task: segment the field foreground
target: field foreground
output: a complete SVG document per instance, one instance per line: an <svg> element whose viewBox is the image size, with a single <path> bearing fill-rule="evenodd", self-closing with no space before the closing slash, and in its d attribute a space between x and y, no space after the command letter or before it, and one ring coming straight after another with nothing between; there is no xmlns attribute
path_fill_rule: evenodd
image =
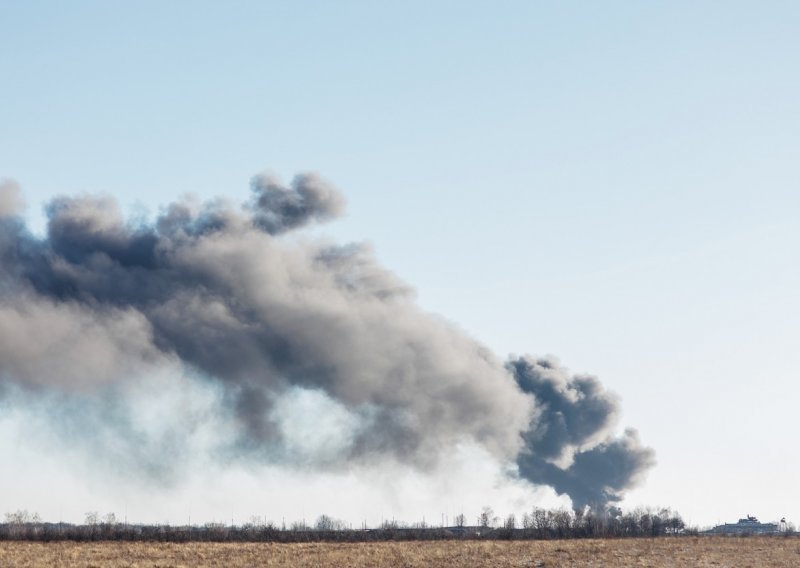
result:
<svg viewBox="0 0 800 568"><path fill-rule="evenodd" d="M262 543L168 543L94 542L90 543L56 542L52 543L0 542L0 566L7 567L230 567L273 566L300 567L495 567L499 566L548 568L585 566L664 567L692 566L709 567L792 567L800 565L800 540L795 538L687 537L648 539L540 541L470 541L288 544Z"/></svg>

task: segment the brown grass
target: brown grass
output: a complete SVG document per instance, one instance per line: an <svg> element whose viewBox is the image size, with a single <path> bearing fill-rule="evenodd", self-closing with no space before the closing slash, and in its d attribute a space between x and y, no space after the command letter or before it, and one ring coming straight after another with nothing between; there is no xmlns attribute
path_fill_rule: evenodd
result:
<svg viewBox="0 0 800 568"><path fill-rule="evenodd" d="M508 542L492 541L401 542L346 544L322 543L305 544L213 543L162 544L158 543L65 543L0 542L0 566L9 568L24 567L156 567L163 568L283 566L288 567L387 567L535 567L539 568L576 567L730 567L800 567L800 538L690 538L673 538L617 540L521 541Z"/></svg>

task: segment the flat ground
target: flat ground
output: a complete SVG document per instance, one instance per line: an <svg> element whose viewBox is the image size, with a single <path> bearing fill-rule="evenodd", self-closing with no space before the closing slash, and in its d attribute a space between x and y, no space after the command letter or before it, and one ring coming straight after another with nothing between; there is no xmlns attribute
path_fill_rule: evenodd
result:
<svg viewBox="0 0 800 568"><path fill-rule="evenodd" d="M212 543L163 544L159 543L52 543L0 542L0 567L15 567L232 567L273 566L298 567L477 567L618 567L736 567L771 568L800 566L800 538L765 538L687 537L654 539L487 542L463 541L429 542L404 542L352 544L316 543L312 544Z"/></svg>

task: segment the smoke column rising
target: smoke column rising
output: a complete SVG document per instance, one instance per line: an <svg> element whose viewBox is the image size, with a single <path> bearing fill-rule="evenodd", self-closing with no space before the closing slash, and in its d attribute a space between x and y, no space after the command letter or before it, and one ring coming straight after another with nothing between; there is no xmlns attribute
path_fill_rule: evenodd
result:
<svg viewBox="0 0 800 568"><path fill-rule="evenodd" d="M412 289L375 261L367 245L299 242L285 235L341 214L345 202L337 190L316 175L304 173L285 186L271 177L257 176L251 182L251 198L239 205L220 199L202 203L190 198L168 205L153 223L134 223L123 218L115 201L108 197L56 197L46 206L47 230L44 239L31 235L20 216L21 196L15 183L0 184L0 383L31 393L59 393L74 398L179 366L222 389L219 412L232 418L237 427L229 449L257 460L288 460L275 402L295 388L322 394L346 412L349 435L341 452L312 456L314 467L336 469L389 457L427 469L458 442L478 443L501 462L517 464L519 474L533 483L551 485L559 494L568 494L576 507L601 506L616 500L654 464L653 451L641 445L633 429L614 437L620 406L593 376L572 376L552 358L519 357L504 362L454 326L417 308Z"/></svg>

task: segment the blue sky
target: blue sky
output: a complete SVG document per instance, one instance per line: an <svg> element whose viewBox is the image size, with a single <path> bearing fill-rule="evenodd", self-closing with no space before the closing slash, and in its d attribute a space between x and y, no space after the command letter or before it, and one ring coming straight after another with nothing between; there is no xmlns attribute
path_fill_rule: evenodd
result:
<svg viewBox="0 0 800 568"><path fill-rule="evenodd" d="M675 507L693 521L708 524L749 514L800 521L800 493L790 475L800 467L793 436L800 364L800 306L798 152L800 148L800 81L796 72L800 7L793 2L435 2L279 2L70 3L1 1L0 6L0 177L14 178L23 187L32 226L42 228L41 206L56 193L109 193L136 214L155 214L159 206L187 192L245 200L250 176L268 169L287 179L299 171L315 170L340 188L349 202L346 218L315 231L336 239L371 242L380 260L417 289L420 304L462 326L498 353L553 353L574 371L595 373L623 399L624 417L658 453L659 465L628 501Z"/></svg>

